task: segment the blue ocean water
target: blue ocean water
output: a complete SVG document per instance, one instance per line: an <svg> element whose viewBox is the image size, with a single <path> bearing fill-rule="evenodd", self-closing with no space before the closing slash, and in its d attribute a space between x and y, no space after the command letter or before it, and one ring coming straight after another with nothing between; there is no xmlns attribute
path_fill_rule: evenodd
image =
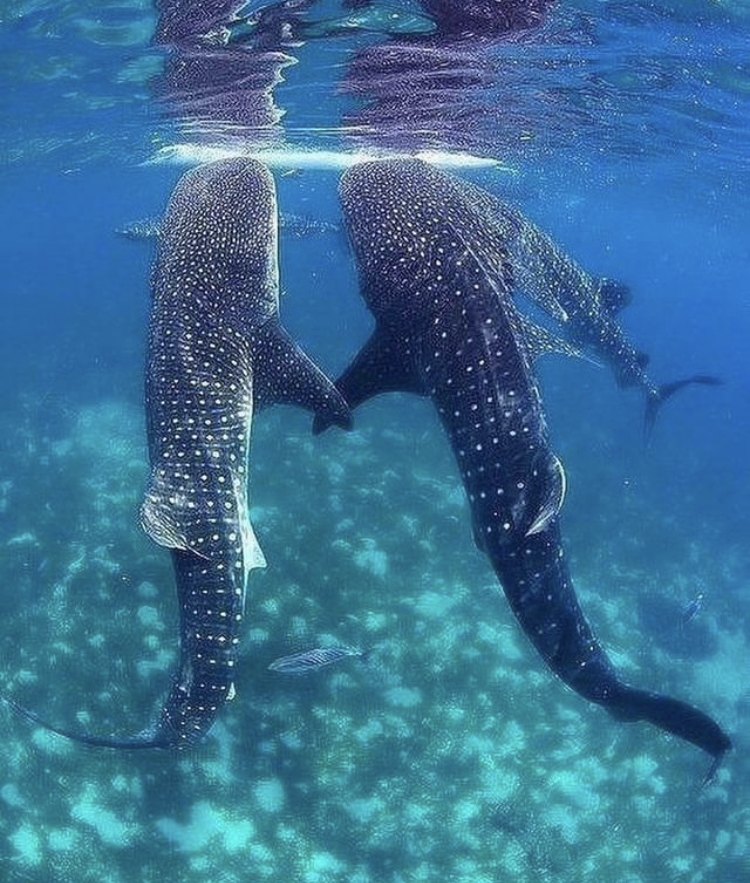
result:
<svg viewBox="0 0 750 883"><path fill-rule="evenodd" d="M252 573L237 692L204 744L188 753L98 751L68 742L3 711L0 765L0 877L12 881L348 881L579 881L731 883L747 878L750 853L747 801L750 700L750 477L746 453L750 436L748 262L749 8L745 2L623 3L558 0L536 26L488 44L479 33L469 55L449 60L462 74L435 87L426 58L390 79L377 72L344 82L359 53L399 43L376 13L346 34L284 43L284 78L270 93L279 113L255 122L200 117L215 94L188 113L160 79L179 50L153 38L167 2L40 2L0 10L2 65L0 376L0 547L3 690L55 723L99 734L136 732L151 718L177 660L178 617L169 558L139 528L138 511L147 475L143 383L153 243L131 241L114 232L129 222L161 213L181 173L215 144L305 155L273 159L280 210L341 225L336 191L343 159L357 151L429 149L499 161L464 165L455 172L518 206L590 272L624 280L634 293L621 321L659 383L697 372L720 375L723 387L686 389L664 407L649 448L642 443L642 395L617 388L609 370L586 361L547 356L539 365L550 435L569 477L562 527L577 592L598 633L628 680L693 701L725 725L736 745L711 785L700 789L706 759L694 748L642 724L619 724L568 690L547 671L518 628L484 557L476 550L458 471L430 403L407 395L384 396L356 412L356 431L311 437L309 416L290 408L271 408L252 427L251 516L270 567ZM338 376L371 330L344 232L281 233L282 321L331 377ZM369 653L303 679L280 679L266 665L283 654L332 644L361 647ZM341 22L341 5L322 2L308 17ZM702 591L704 609L682 628L682 608Z"/></svg>

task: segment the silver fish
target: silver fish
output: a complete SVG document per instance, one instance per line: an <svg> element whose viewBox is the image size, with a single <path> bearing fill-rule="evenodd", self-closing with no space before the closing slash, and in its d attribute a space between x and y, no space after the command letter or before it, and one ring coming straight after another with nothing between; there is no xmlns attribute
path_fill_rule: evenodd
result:
<svg viewBox="0 0 750 883"><path fill-rule="evenodd" d="M294 238L304 238L310 236L339 232L340 228L337 223L304 215L281 212L278 217L278 223L279 229L284 231ZM117 234L133 241L145 241L158 239L161 234L161 229L163 220L160 216L152 215L126 224L114 230Z"/></svg>
<svg viewBox="0 0 750 883"><path fill-rule="evenodd" d="M114 230L117 234L133 241L140 241L154 239L158 238L161 230L162 218L155 215L142 218L124 225Z"/></svg>
<svg viewBox="0 0 750 883"><path fill-rule="evenodd" d="M681 623L683 627L693 620L695 618L702 608L706 597L704 592L699 592L696 597L683 607Z"/></svg>
<svg viewBox="0 0 750 883"><path fill-rule="evenodd" d="M227 699L235 695L234 678L250 571L266 564L250 520L248 474L253 419L256 413L276 403L294 404L320 414L321 419L349 427L348 407L326 376L299 348L280 322L276 187L269 169L253 159L235 158L204 165L185 173L172 194L159 235L148 336L146 378L146 427L151 470L141 510L141 525L153 541L170 551L178 599L180 632L178 666L157 718L146 729L129 736L100 736L51 725L9 697L0 697L19 714L55 733L85 744L122 749L187 748L198 743L213 725Z"/></svg>
<svg viewBox="0 0 750 883"><path fill-rule="evenodd" d="M316 648L306 651L278 658L268 666L269 670L285 674L305 674L319 669L345 658L352 657L363 657L364 653L359 649L344 647L329 647L327 648Z"/></svg>

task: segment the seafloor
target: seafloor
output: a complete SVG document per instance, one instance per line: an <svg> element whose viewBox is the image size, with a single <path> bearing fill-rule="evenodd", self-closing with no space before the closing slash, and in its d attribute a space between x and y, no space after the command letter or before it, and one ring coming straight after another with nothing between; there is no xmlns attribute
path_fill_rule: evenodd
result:
<svg viewBox="0 0 750 883"><path fill-rule="evenodd" d="M698 750L642 725L619 725L551 677L517 628L485 560L474 548L463 493L445 442L426 403L397 396L362 411L356 431L311 438L306 415L279 408L256 420L252 458L252 517L271 567L251 574L248 621L235 698L203 746L189 753L108 751L75 745L0 710L4 749L0 754L2 879L76 883L185 883L265 881L313 883L557 881L634 883L739 881L750 849L750 807L737 783L750 777L746 752L734 752L709 788L699 789L708 761ZM142 409L117 397L74 409L58 398L26 398L5 415L0 460L4 690L56 723L102 734L135 732L150 722L176 660L176 608L169 556L140 533L136 518L146 470ZM608 476L606 454L582 474L586 454L568 445L573 491L563 519L577 589L601 636L630 680L690 699L717 716L742 744L750 719L750 655L740 606L731 602L744 578L739 545L718 547L710 525L661 513L643 486L628 487ZM266 668L279 655L326 644L347 644L369 651L365 661L351 658L309 677L282 677ZM688 627L680 630L680 606L696 592L696 575L710 575L710 604Z"/></svg>

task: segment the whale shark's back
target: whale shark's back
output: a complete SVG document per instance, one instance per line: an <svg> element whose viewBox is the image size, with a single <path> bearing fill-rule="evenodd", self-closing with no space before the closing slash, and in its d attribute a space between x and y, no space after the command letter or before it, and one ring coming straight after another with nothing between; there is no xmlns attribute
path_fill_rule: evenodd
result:
<svg viewBox="0 0 750 883"><path fill-rule="evenodd" d="M503 299L510 293L510 270L505 246L500 236L489 230L472 206L462 182L418 160L406 159L364 163L353 167L342 178L340 196L349 234L355 251L364 297L370 307L381 316L388 314L417 321L419 315L429 315L467 294L466 285L490 283ZM467 280L467 265L478 275L476 281Z"/></svg>
<svg viewBox="0 0 750 883"><path fill-rule="evenodd" d="M252 159L236 158L193 169L182 177L171 197L163 223L154 278L154 295L168 317L192 299L205 315L259 323L275 313L278 303L278 228L275 190L272 176L266 167Z"/></svg>

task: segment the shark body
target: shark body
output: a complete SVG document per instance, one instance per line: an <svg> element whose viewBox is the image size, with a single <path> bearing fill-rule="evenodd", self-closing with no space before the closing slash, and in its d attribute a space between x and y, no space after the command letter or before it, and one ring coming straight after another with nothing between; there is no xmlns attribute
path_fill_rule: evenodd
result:
<svg viewBox="0 0 750 883"><path fill-rule="evenodd" d="M234 695L234 675L249 572L266 564L248 515L247 481L252 421L256 412L274 403L295 403L334 423L348 425L348 408L329 380L300 350L279 323L277 210L274 182L267 169L254 160L234 158L189 171L176 186L162 224L153 284L146 376L147 427L151 473L141 512L142 525L151 538L171 552L180 611L180 650L178 671L154 724L132 737L101 737L52 726L8 698L13 709L58 734L84 743L116 748L185 748L203 739L226 701Z"/></svg>
<svg viewBox="0 0 750 883"><path fill-rule="evenodd" d="M512 301L512 266L504 237L487 219L461 181L414 160L367 163L345 172L339 192L357 262L362 294L376 321L375 332L336 384L352 408L385 391L407 391L431 398L454 453L470 505L476 544L489 558L517 620L550 669L577 693L622 720L645 720L704 749L714 758L710 776L731 744L729 737L711 717L682 701L625 685L594 633L576 597L564 553L558 517L565 493L564 468L550 448L542 403L533 368L534 358L552 347L548 336L522 318ZM317 418L315 430L325 429L325 420Z"/></svg>

